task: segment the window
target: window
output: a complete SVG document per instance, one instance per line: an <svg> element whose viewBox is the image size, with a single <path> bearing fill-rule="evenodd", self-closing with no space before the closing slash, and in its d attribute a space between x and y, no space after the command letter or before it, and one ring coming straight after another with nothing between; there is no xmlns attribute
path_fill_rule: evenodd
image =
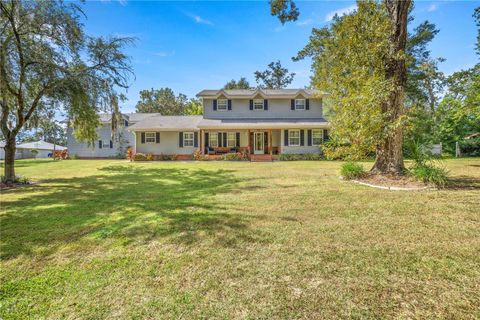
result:
<svg viewBox="0 0 480 320"><path fill-rule="evenodd" d="M289 146L300 146L300 130L289 130L289 136L288 134L289 142Z"/></svg>
<svg viewBox="0 0 480 320"><path fill-rule="evenodd" d="M321 129L313 129L312 132L312 145L315 146L321 145L323 141L323 130Z"/></svg>
<svg viewBox="0 0 480 320"><path fill-rule="evenodd" d="M209 132L209 146L212 147L218 147L218 136L217 132Z"/></svg>
<svg viewBox="0 0 480 320"><path fill-rule="evenodd" d="M296 99L295 102L295 110L305 110L305 99Z"/></svg>
<svg viewBox="0 0 480 320"><path fill-rule="evenodd" d="M102 148L110 148L110 140L103 140L102 143Z"/></svg>
<svg viewBox="0 0 480 320"><path fill-rule="evenodd" d="M264 110L264 100L262 99L255 99L253 102L253 109L256 110Z"/></svg>
<svg viewBox="0 0 480 320"><path fill-rule="evenodd" d="M186 147L193 147L194 145L194 133L192 132L184 132L183 135L183 146Z"/></svg>
<svg viewBox="0 0 480 320"><path fill-rule="evenodd" d="M124 120L124 126L127 127L128 127L128 123L129 125L128 120Z"/></svg>
<svg viewBox="0 0 480 320"><path fill-rule="evenodd" d="M236 147L236 133L234 132L228 132L227 141L227 146L230 147Z"/></svg>
<svg viewBox="0 0 480 320"><path fill-rule="evenodd" d="M228 100L226 99L221 99L217 100L217 110L222 111L226 111L228 108Z"/></svg>
<svg viewBox="0 0 480 320"><path fill-rule="evenodd" d="M155 143L156 141L156 136L155 132L145 132L145 142L148 143Z"/></svg>

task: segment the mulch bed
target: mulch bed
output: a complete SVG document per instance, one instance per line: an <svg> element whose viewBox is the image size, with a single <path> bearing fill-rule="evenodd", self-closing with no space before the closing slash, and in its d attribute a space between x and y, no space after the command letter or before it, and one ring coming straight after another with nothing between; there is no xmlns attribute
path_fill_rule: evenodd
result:
<svg viewBox="0 0 480 320"><path fill-rule="evenodd" d="M433 188L433 186L424 183L416 180L411 177L406 176L386 175L370 174L369 172L365 177L356 179L351 181L373 187L376 187L384 189L399 190L419 190Z"/></svg>
<svg viewBox="0 0 480 320"><path fill-rule="evenodd" d="M17 188L22 187L27 187L35 185L39 183L39 181L32 181L34 182L24 183L7 183L1 182L0 185L0 190L5 190Z"/></svg>

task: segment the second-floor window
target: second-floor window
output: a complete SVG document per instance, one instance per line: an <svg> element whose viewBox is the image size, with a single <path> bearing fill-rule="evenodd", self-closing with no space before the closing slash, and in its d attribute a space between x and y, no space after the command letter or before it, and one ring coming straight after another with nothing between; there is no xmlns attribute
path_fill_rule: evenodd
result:
<svg viewBox="0 0 480 320"><path fill-rule="evenodd" d="M194 133L192 132L184 132L183 135L183 146L186 147L193 147L194 145Z"/></svg>
<svg viewBox="0 0 480 320"><path fill-rule="evenodd" d="M264 100L262 99L255 99L253 102L253 109L256 110L264 110Z"/></svg>
<svg viewBox="0 0 480 320"><path fill-rule="evenodd" d="M228 108L228 100L226 99L218 99L217 102L217 110L222 111L226 111Z"/></svg>
<svg viewBox="0 0 480 320"><path fill-rule="evenodd" d="M305 99L295 99L295 110L305 110Z"/></svg>

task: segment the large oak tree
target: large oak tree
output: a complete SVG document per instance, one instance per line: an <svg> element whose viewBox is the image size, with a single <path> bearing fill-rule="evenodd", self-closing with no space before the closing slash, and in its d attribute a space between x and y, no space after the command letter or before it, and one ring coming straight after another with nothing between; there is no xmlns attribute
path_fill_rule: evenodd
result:
<svg viewBox="0 0 480 320"><path fill-rule="evenodd" d="M35 116L48 106L65 111L78 139L88 141L95 139L99 111L118 113L118 95L114 88L127 88L132 72L128 57L122 52L122 48L134 40L130 38L98 38L87 36L84 32L81 19L84 15L79 6L73 3L60 1L25 1L12 0L0 2L0 102L1 108L0 125L5 141L5 180L11 182L15 180L14 160L17 135Z"/></svg>
<svg viewBox="0 0 480 320"><path fill-rule="evenodd" d="M375 75L369 78L374 83L379 84L379 88L371 87L371 90L379 91L387 89L386 94L379 96L378 105L379 114L376 115L382 120L378 123L381 138L377 139L375 148L376 158L372 171L377 173L403 174L405 169L403 159L403 128L405 89L407 79L406 66L406 49L408 16L411 0L384 0L382 4L385 11L388 32L379 45L383 53L380 63L376 66L371 64L367 67ZM292 0L270 0L271 14L278 16L282 23L296 20L300 13ZM351 68L348 64L344 64L346 74L366 71L364 67L356 68ZM358 41L368 40L362 38L363 30L357 29L349 35L354 38L359 37ZM352 95L348 94L350 88L338 88L345 92L344 96L353 99L359 90L352 90ZM356 45L360 49L365 48L365 44L351 42L351 53ZM363 1L356 2L360 8L364 5ZM352 119L361 113L351 114ZM375 101L367 99L371 106ZM377 52L380 48L369 47ZM359 95L358 99L366 99ZM364 27L369 28L368 22ZM318 50L324 50L321 46Z"/></svg>

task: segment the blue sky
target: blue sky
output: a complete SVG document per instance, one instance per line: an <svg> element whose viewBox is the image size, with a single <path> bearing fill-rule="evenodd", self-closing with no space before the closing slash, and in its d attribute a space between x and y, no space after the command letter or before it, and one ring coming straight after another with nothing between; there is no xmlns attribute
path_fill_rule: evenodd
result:
<svg viewBox="0 0 480 320"><path fill-rule="evenodd" d="M169 2L153 1L105 0L88 2L82 6L87 18L84 22L87 33L96 36L132 36L138 38L136 45L125 50L131 58L136 77L127 93L128 100L122 106L123 112L134 111L141 89L168 87L192 97L203 89L221 88L227 81L245 76L254 85L253 73L257 70L264 70L271 61L279 60L291 71L297 73L291 87L303 87L309 85L311 61L294 62L290 59L307 43L312 27L326 26L335 12L347 12L355 6L353 1L319 1L297 2L301 13L299 20L282 26L278 19L270 16L268 1L225 1L189 2L183 1ZM415 1L414 26L425 20L435 23L440 31L430 47L434 56L440 56L448 59L439 67L447 74L473 66L479 60L474 51L476 28L472 15L475 7L480 6L480 1Z"/></svg>

